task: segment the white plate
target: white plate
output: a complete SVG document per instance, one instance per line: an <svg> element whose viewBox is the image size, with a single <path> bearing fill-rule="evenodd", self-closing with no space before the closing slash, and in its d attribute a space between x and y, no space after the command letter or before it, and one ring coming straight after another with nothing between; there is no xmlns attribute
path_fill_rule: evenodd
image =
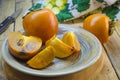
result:
<svg viewBox="0 0 120 80"><path fill-rule="evenodd" d="M80 71L89 67L92 65L100 58L102 49L101 45L97 38L93 35L87 31L81 28L77 28L73 26L72 27L69 25L60 24L59 26L59 30L58 37L61 38L63 34L64 33L68 31L74 31L75 33L78 37L79 41L81 45L81 51L70 56L70 57L63 59L58 59L56 58L54 59L52 64L46 68L44 69L39 70L33 69L29 67L25 64L25 61L22 61L17 59L13 57L9 51L8 46L7 39L5 40L3 45L2 48L2 56L5 62L6 62L12 67L18 70L19 71L29 74L37 76L48 76L50 77L55 76L59 76L69 74Z"/></svg>

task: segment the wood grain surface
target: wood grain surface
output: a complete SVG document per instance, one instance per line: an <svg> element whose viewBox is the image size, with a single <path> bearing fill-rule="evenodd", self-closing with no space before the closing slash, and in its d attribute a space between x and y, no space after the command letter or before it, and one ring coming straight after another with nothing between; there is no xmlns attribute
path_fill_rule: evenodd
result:
<svg viewBox="0 0 120 80"><path fill-rule="evenodd" d="M110 38L108 42L102 45L103 46L103 50L101 60L100 60L101 62L98 61L96 64L98 65L93 67L92 67L96 74L91 72L90 73L89 75L92 76L90 80L120 80L120 31L120 25L117 25L113 34ZM15 31L21 30L23 28L22 23L22 16L24 12L34 4L37 0L0 0L0 22L2 22L5 18L9 16L18 9L23 8L23 12L20 15L16 20L15 22L11 24L7 30L2 34L0 36L0 47L2 47L3 42L6 37L7 37L10 32ZM18 72L14 70L9 66L5 63L5 67L4 68L7 73L9 80L38 80L38 79L34 79L29 76L23 75ZM77 73L70 76L59 77L50 79L53 80L81 80L80 74L84 76L81 77L85 77L82 79L87 80L89 79L85 76L83 75L85 74ZM77 27L82 27L82 22L79 18L71 21L65 22L64 22L65 24L74 25ZM1 66L0 67L0 80L5 80L3 79L2 79L5 75ZM48 78L39 78L39 79L40 80L51 80ZM101 67L103 69L100 69L101 64L100 66L99 62L100 63L102 64L102 60L103 60L103 67ZM27 77L32 79L27 79L26 77ZM96 69L97 66L99 69ZM1 55L1 51L0 49L0 53ZM98 70L100 71L95 71ZM14 74L16 73L17 75ZM1 61L1 57L0 59Z"/></svg>

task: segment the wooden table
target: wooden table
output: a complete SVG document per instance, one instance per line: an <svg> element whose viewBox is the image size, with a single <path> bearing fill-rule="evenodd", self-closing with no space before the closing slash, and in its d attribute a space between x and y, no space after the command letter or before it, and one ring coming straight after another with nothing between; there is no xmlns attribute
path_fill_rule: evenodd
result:
<svg viewBox="0 0 120 80"><path fill-rule="evenodd" d="M103 49L103 50L102 56L104 56L104 60L103 67L100 73L96 76L93 76L95 77L90 79L93 80L120 80L120 42L119 44L120 38L120 26L116 26L115 30L113 34L110 38L110 40L106 43L102 45ZM23 11L21 15L17 18L15 22L9 26L9 27L4 33L0 35L0 47L2 47L2 44L3 42L10 32L15 31L17 31L23 28L22 25L22 15L25 11L26 10L32 6L36 1L37 0L0 0L0 22L2 22L5 18L9 16L18 9L21 8L23 8ZM79 27L82 26L81 21L79 18L74 20L66 22L65 23L65 24L74 25ZM0 80L2 80L2 77L4 77L4 72L3 74L2 69L0 66ZM78 78L68 78L70 80L81 80ZM14 79L17 80L22 80L20 79ZM65 78L63 79L67 80L67 78ZM0 53L1 55L1 51L0 49ZM93 74L88 74L91 75ZM11 80L13 80L12 78ZM41 80L43 80L42 78ZM47 80L49 80L48 78ZM57 78L56 80L58 80ZM98 65L99 67L99 64Z"/></svg>

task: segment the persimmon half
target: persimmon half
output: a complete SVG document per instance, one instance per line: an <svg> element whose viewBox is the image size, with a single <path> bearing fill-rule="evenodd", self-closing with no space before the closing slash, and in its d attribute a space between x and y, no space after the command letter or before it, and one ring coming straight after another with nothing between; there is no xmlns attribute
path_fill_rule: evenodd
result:
<svg viewBox="0 0 120 80"><path fill-rule="evenodd" d="M27 35L36 36L41 38L43 42L45 42L49 39L54 35L57 34L58 30L58 22L57 18L53 12L49 9L43 9L39 10L33 11L27 14L23 19L23 27Z"/></svg>
<svg viewBox="0 0 120 80"><path fill-rule="evenodd" d="M22 34L18 32L11 32L8 37L8 46L11 53L11 54L17 58L25 60L23 59L29 59L35 55L40 51L42 44L42 40L39 38L32 36L25 36Z"/></svg>
<svg viewBox="0 0 120 80"><path fill-rule="evenodd" d="M102 43L104 43L108 41L109 39L109 34L110 28L109 21L110 23L110 18L104 14L94 14L89 16L84 20L83 24L83 28L88 31L95 35L100 41Z"/></svg>

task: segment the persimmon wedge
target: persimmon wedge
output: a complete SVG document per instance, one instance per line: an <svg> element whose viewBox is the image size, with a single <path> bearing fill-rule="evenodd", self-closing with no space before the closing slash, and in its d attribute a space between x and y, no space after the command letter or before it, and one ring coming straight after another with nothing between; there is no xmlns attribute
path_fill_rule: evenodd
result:
<svg viewBox="0 0 120 80"><path fill-rule="evenodd" d="M40 50L42 45L42 40L39 38L32 36L25 36L19 32L11 32L8 37L8 46L11 53L11 54L17 58L22 59L28 59L32 57L37 54Z"/></svg>
<svg viewBox="0 0 120 80"><path fill-rule="evenodd" d="M53 46L57 52L53 54L55 54L55 57L60 58L65 58L73 54L74 53L74 49L70 46L66 44L61 40L55 36L54 36L46 42L46 46Z"/></svg>
<svg viewBox="0 0 120 80"><path fill-rule="evenodd" d="M72 31L68 31L70 32L67 32L63 35L62 40L63 42L70 46L74 48L75 52L81 51L79 50L81 49L80 44L78 38L74 32Z"/></svg>
<svg viewBox="0 0 120 80"><path fill-rule="evenodd" d="M27 61L28 66L32 67L30 68L41 69L47 67L51 62L52 64L53 59L55 58L54 53L56 53L56 50L51 46L49 46L47 47L40 52L32 58L31 59Z"/></svg>

